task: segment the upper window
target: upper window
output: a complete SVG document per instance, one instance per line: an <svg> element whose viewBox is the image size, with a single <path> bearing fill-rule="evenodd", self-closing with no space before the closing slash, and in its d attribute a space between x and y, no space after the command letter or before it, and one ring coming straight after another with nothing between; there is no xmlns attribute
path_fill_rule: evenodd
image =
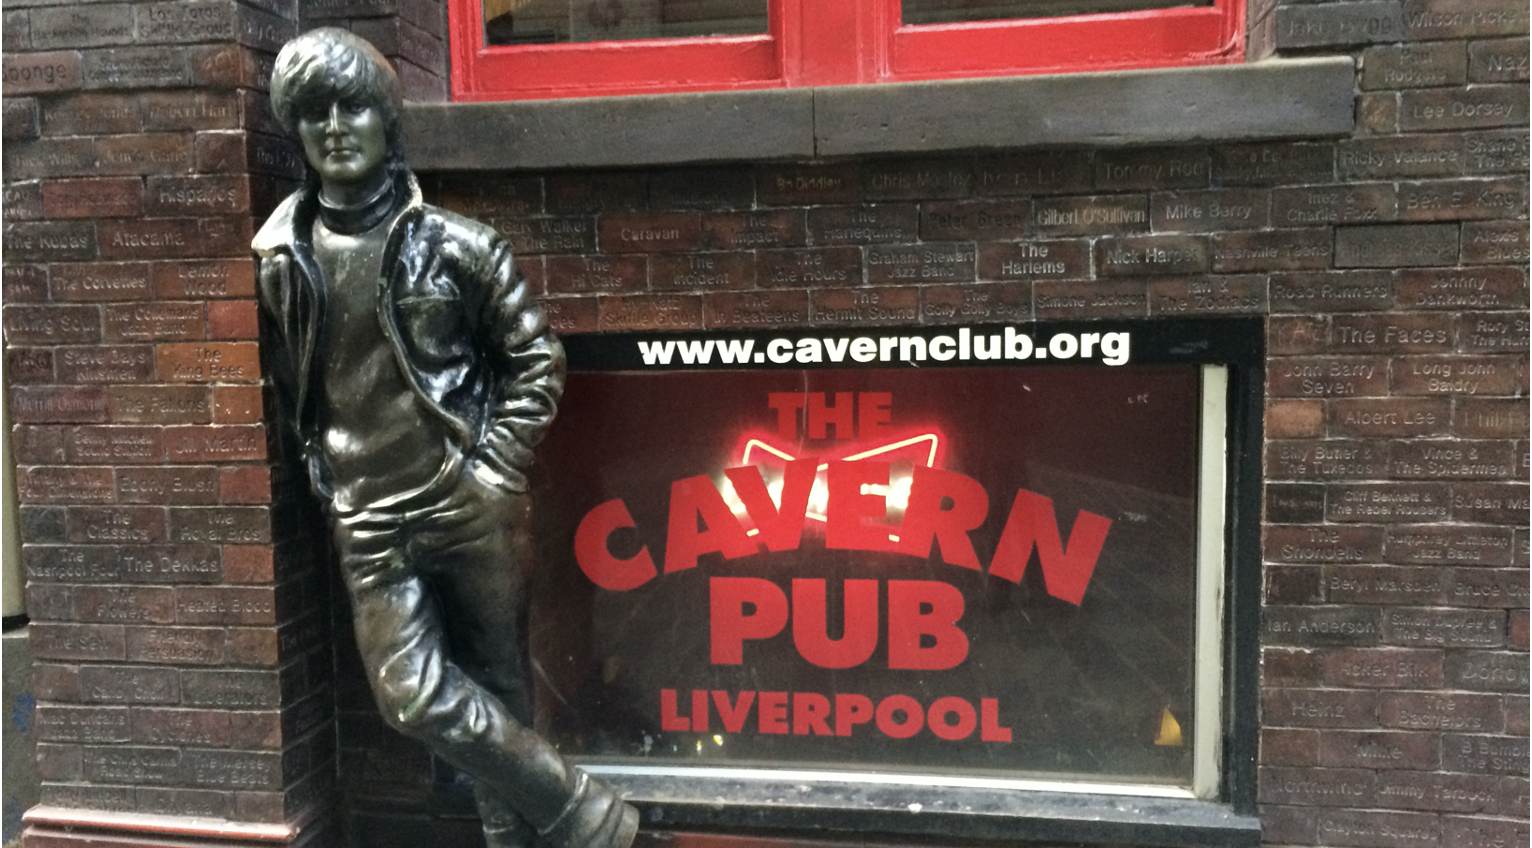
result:
<svg viewBox="0 0 1532 848"><path fill-rule="evenodd" d="M1243 49L1243 0L772 0L455 0L450 4L453 41L452 84L457 100L525 99L840 84L1237 62Z"/></svg>

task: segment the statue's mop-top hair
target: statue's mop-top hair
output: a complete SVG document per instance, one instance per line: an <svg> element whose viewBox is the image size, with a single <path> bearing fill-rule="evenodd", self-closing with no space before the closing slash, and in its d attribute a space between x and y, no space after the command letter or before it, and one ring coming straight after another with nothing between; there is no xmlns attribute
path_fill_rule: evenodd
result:
<svg viewBox="0 0 1532 848"><path fill-rule="evenodd" d="M276 58L270 86L270 101L275 118L288 132L296 136L298 120L304 113L328 109L331 103L339 101L357 102L377 109L382 113L391 147L397 145L397 135L402 99L398 78L385 57L371 44L348 31L326 26L306 32L284 45Z"/></svg>

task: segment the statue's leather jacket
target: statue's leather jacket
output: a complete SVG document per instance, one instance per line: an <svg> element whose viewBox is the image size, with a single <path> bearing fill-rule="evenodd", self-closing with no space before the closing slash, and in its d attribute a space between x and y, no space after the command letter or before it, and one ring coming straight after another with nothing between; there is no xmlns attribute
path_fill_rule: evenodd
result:
<svg viewBox="0 0 1532 848"><path fill-rule="evenodd" d="M405 207L392 224L380 268L377 315L407 382L429 410L445 422L467 460L488 467L510 491L525 491L532 452L553 416L564 383L565 357L525 279L515 269L509 247L490 227L424 203L413 175L401 167L395 179ZM312 227L318 211L318 187L310 183L284 200L254 238L260 298L279 343L268 352L267 366L288 408L285 418L295 428L316 491L327 498L330 494L319 441L324 428L320 360L325 354L326 287L312 253Z"/></svg>

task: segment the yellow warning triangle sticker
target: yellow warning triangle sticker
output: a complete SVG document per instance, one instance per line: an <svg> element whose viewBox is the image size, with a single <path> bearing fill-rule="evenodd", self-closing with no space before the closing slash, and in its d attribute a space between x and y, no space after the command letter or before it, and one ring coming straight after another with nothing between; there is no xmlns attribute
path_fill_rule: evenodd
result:
<svg viewBox="0 0 1532 848"><path fill-rule="evenodd" d="M1159 732L1154 741L1155 746L1182 746L1182 734L1180 725L1167 706L1162 713Z"/></svg>

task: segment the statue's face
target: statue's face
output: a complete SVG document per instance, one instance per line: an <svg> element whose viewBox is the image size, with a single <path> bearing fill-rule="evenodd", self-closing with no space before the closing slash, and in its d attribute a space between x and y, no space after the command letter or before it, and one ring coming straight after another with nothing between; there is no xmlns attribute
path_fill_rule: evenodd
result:
<svg viewBox="0 0 1532 848"><path fill-rule="evenodd" d="M299 117L297 129L308 161L315 169L323 182L346 185L364 183L375 177L387 157L387 143L385 121L379 110L374 107L346 101L330 103L327 109L317 109Z"/></svg>

